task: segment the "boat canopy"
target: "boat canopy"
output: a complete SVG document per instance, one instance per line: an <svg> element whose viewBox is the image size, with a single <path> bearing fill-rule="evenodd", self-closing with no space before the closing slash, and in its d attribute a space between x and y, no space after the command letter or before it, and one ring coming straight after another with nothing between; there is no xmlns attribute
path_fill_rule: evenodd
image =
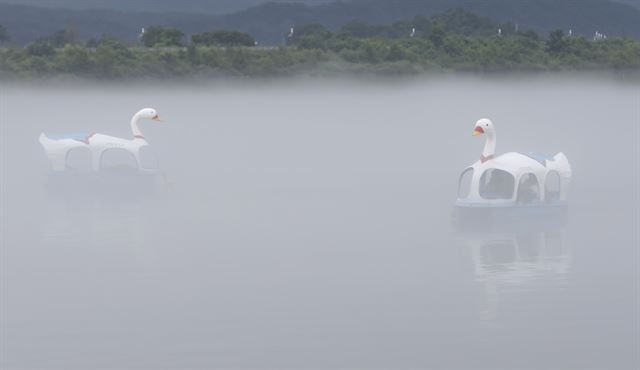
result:
<svg viewBox="0 0 640 370"><path fill-rule="evenodd" d="M534 153L522 153L510 152L485 161L479 160L464 170L459 178L458 199L458 205L478 206L487 205L491 206L557 202L566 200L567 192L571 176L571 171L569 163L563 153L558 153L554 157L550 157Z"/></svg>

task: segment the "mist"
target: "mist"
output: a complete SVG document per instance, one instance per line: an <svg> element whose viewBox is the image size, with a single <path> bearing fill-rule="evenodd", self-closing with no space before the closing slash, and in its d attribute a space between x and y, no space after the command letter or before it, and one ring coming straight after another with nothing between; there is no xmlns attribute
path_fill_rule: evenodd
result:
<svg viewBox="0 0 640 370"><path fill-rule="evenodd" d="M431 76L405 82L307 79L287 81L84 85L17 84L0 86L0 116L2 143L2 368L434 368L634 368L638 366L638 279L640 207L640 90L637 83L614 80L611 76L539 75L523 77ZM497 129L497 154L511 151L564 152L571 163L573 176L566 222L545 230L525 224L514 230L459 231L451 221L460 172L479 158L485 139L470 136L476 119L490 117ZM51 189L49 163L38 141L38 134L83 131L130 137L129 118L142 107L155 107L166 123L144 122L140 127L157 156L164 175L162 187L135 190Z"/></svg>

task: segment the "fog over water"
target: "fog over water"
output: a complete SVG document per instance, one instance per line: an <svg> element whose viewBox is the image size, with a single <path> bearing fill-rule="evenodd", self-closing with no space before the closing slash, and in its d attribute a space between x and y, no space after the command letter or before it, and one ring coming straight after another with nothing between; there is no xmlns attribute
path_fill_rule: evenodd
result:
<svg viewBox="0 0 640 370"><path fill-rule="evenodd" d="M1 368L102 368L397 368L638 368L639 359L640 137L640 87L610 78L540 75L514 78L440 77L402 83L316 80L243 83L50 86L13 84L0 87L0 118L2 139ZM479 158L485 138L470 136L476 119L490 117L497 128L497 153L512 151L564 152L572 165L568 223L543 230L525 225L518 230L462 232L451 223L459 173ZM48 162L37 139L40 133L95 132L130 138L129 119L146 105L155 108L167 123L143 122L140 127L156 153L169 184L156 191L50 191Z"/></svg>

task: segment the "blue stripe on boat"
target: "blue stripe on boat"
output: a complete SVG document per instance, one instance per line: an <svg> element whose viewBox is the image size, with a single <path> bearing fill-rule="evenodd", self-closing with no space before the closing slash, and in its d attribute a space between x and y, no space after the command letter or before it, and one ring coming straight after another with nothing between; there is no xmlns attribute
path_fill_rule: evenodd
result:
<svg viewBox="0 0 640 370"><path fill-rule="evenodd" d="M530 152L526 153L520 153L527 156L535 160L544 166L545 164L546 166L546 161L554 161L553 157L551 157L547 155L533 152Z"/></svg>
<svg viewBox="0 0 640 370"><path fill-rule="evenodd" d="M65 134L60 134L50 135L48 134L46 135L49 139L54 140L72 139L80 141L84 141L91 135L87 133L67 133Z"/></svg>

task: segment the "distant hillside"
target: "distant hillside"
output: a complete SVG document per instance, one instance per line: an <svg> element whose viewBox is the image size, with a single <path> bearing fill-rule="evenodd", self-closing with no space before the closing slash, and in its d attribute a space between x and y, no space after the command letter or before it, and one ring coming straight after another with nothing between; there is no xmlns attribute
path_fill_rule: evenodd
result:
<svg viewBox="0 0 640 370"><path fill-rule="evenodd" d="M177 0L67 0L0 0L0 4L4 4L23 5L41 7L70 9L75 10L100 9L117 10L125 12L181 12L196 13L219 14L226 14L239 11L268 2L276 2L301 3L309 5L317 5L334 1L335 0Z"/></svg>
<svg viewBox="0 0 640 370"><path fill-rule="evenodd" d="M628 36L640 38L640 10L627 5L605 0L439 0L419 1L409 0L354 0L346 2L339 2L313 7L296 4L265 4L226 16L223 22L230 27L235 27L253 34L259 39L275 42L281 37L280 30L294 24L319 23L330 29L336 29L353 19L375 24L388 24L395 21L412 19L416 16L432 16L453 8L462 8L502 22L513 22L523 29L532 29L545 34L554 29L560 28L565 30L572 29L574 34L579 35L592 36L596 31L612 36Z"/></svg>
<svg viewBox="0 0 640 370"><path fill-rule="evenodd" d="M178 1L174 0L0 0L0 4L11 4L53 8L80 9L104 9L139 12L201 12L213 14L224 14L241 11L253 6L271 2L302 3L310 6L333 2L336 0L182 0ZM640 9L640 0L612 0L612 1L629 5Z"/></svg>
<svg viewBox="0 0 640 370"><path fill-rule="evenodd" d="M5 26L12 41L17 43L24 44L49 35L58 30L72 27L81 39L98 38L104 35L120 38L129 42L134 42L137 38L141 28L151 25L170 25L178 27L188 32L195 32L208 29L215 24L216 16L201 14L179 13L147 13L125 12L110 10L72 10L56 8L30 7L29 6L0 4L0 24Z"/></svg>
<svg viewBox="0 0 640 370"><path fill-rule="evenodd" d="M301 3L267 3L226 15L215 15L202 12L140 12L90 9L76 10L0 4L0 23L6 27L13 41L24 44L72 25L72 27L82 39L107 35L118 37L131 42L135 41L141 27L158 25L178 27L188 34L223 28L248 32L263 45L282 43L290 27L307 23L319 23L334 31L353 19L375 24L387 24L400 20L410 20L417 16L429 17L452 8L460 7L501 22L513 22L523 29L532 29L545 34L555 28L572 29L574 34L590 36L596 31L612 36L628 36L640 38L640 10L622 3L605 0L432 0L426 1L404 0L353 0L311 6ZM159 0L154 2L157 10L169 4L182 4L181 9L192 9L186 4L202 5L204 0L186 0L181 2ZM140 4L148 0L126 2ZM64 3L72 0L49 0ZM245 3L260 0L241 0ZM124 0L113 0L116 4Z"/></svg>
<svg viewBox="0 0 640 370"><path fill-rule="evenodd" d="M614 1L632 6L636 8L640 9L640 0L614 0Z"/></svg>

